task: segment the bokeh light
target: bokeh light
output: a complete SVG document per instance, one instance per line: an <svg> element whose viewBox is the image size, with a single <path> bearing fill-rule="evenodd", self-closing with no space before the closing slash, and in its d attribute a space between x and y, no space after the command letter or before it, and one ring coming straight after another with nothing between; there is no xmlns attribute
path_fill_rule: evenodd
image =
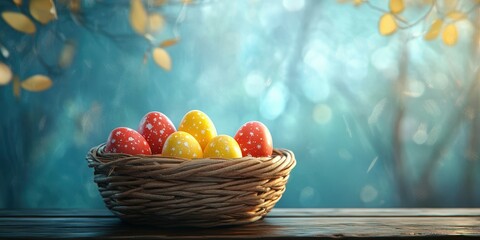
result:
<svg viewBox="0 0 480 240"><path fill-rule="evenodd" d="M22 89L18 97L12 81L0 87L0 208L105 208L84 156L90 148L104 142L112 129L121 126L136 128L143 115L150 111L162 111L177 126L185 113L195 108L209 114L220 134L234 135L241 125L248 121L261 121L270 129L275 147L290 149L295 153L297 163L278 207L480 207L480 179L478 175L480 141L476 141L480 116L478 86L478 40L473 40L478 33L471 21L477 12L473 10L467 18L454 22L459 34L455 45L447 46L441 36L426 42L424 35L435 18L445 15L436 13L410 28L401 25L391 36L380 36L378 27L382 12L364 3L355 8L353 1L281 0L196 1L186 5L174 1L155 9L152 1L146 1L147 12L162 15L166 23L159 31L142 35L135 32L129 23L129 0L111 1L81 0L82 12L73 13L58 0L58 20L38 25L37 33L30 36L14 30L0 18L0 61L10 67L21 83L34 74L49 75L53 84L48 90L35 92ZM151 51L168 39L180 40L175 44L163 47L171 62L171 70L157 64ZM406 1L409 11L402 16L407 20L416 19L430 1ZM0 11L29 11L25 7L18 8L10 1L2 1ZM459 1L456 10L463 11L470 8L469 1ZM380 8L388 8L387 3L369 1ZM58 61L64 63L58 68L54 66ZM454 194L444 189L456 189ZM86 14L77 19L75 14ZM475 178L467 178L472 172Z"/></svg>

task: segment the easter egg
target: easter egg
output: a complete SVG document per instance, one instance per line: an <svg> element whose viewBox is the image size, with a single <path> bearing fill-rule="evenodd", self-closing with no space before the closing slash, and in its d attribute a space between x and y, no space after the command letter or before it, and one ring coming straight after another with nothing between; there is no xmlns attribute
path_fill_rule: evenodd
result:
<svg viewBox="0 0 480 240"><path fill-rule="evenodd" d="M138 129L138 131L145 139L149 145L153 154L161 154L164 144L166 140L172 133L176 131L175 127L168 117L162 113L158 112L148 112L141 120Z"/></svg>
<svg viewBox="0 0 480 240"><path fill-rule="evenodd" d="M256 121L252 121L244 124L237 132L234 138L238 143L241 149L243 157L249 156L256 157L264 157L271 156L273 151L272 137L268 129L265 125L260 122Z"/></svg>
<svg viewBox="0 0 480 240"><path fill-rule="evenodd" d="M183 131L189 133L196 138L202 149L206 148L205 147L217 134L216 128L210 118L204 113L198 110L192 110L185 115L182 120L178 129L179 131Z"/></svg>
<svg viewBox="0 0 480 240"><path fill-rule="evenodd" d="M146 155L151 155L151 151L150 147L145 139L141 134L134 130L129 128L123 127L118 127L111 131L106 144L104 151L108 153L123 153L133 155L143 154Z"/></svg>
<svg viewBox="0 0 480 240"><path fill-rule="evenodd" d="M202 158L203 156L202 148L198 142L193 136L188 133L181 131L177 131L170 135L167 139L163 147L162 154L164 156L192 159L193 158Z"/></svg>
<svg viewBox="0 0 480 240"><path fill-rule="evenodd" d="M242 152L238 143L232 137L225 135L220 135L215 137L209 142L205 148L203 157L208 158L242 158Z"/></svg>

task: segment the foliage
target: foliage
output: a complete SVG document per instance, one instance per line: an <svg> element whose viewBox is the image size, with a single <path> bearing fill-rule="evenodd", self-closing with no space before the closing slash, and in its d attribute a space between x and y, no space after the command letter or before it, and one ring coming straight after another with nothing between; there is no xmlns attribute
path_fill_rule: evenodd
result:
<svg viewBox="0 0 480 240"><path fill-rule="evenodd" d="M354 5L357 6L364 4L384 14L379 19L378 29L381 34L386 36L394 34L399 29L408 29L422 23L429 28L422 33L425 40L429 41L434 40L441 34L442 41L445 45L452 46L456 44L459 37L459 33L457 23L461 21L466 21L473 22L471 13L480 6L480 1L466 1L461 3L456 0L446 0L442 1L434 0L415 1L397 0L390 0L388 6L388 10L383 9L375 5L370 0L353 0ZM421 17L414 21L407 20L403 15L407 10L414 7L429 8ZM341 2L349 2L345 0L338 0Z"/></svg>
<svg viewBox="0 0 480 240"><path fill-rule="evenodd" d="M467 202L473 202L474 184L474 175L473 165L478 159L478 142L477 137L480 129L479 118L478 96L480 79L478 68L472 67L473 76L470 85L464 89L455 101L455 112L449 115L445 124L446 130L442 133L441 140L434 144L430 153L425 157L414 156L416 161L422 162L423 167L416 167L420 172L417 180L408 176L410 170L407 147L402 137L406 128L405 124L408 120L408 107L413 101L407 99L408 94L408 88L412 86L415 80L411 71L416 71L419 67L409 64L415 54L408 40L420 37L429 42L440 37L443 44L450 47L456 45L462 37L466 38L470 35L472 49L471 54L466 55L469 62L474 66L478 65L479 20L480 1L432 0L417 1L397 0L381 2L388 5L388 11L367 0L352 1L356 7L364 5L382 13L378 22L378 30L381 35L388 36L400 31L412 28L412 31L403 31L407 41L401 41L401 51L400 60L398 65L399 73L393 85L394 92L388 96L395 102L393 110L394 119L391 140L392 146L376 146L378 153L387 150L387 159L391 160L392 170L400 199L406 206L423 204L427 202L434 202L433 197L435 190L432 183L433 176L439 172L438 164L447 151L447 147L452 145L455 138L460 135L459 130L464 123L467 127L468 138L464 156L466 168L464 182ZM427 136L423 122L418 128L417 133L422 133L422 138ZM445 68L453 72L455 66L451 65ZM373 136L370 141L374 142L377 136ZM434 79L438 76L427 76ZM427 63L434 64L435 60ZM468 27L474 28L470 32ZM413 22L410 18L416 18ZM464 78L464 76L458 77L453 78ZM461 43L469 42L466 40ZM424 66L421 71L425 70Z"/></svg>
<svg viewBox="0 0 480 240"><path fill-rule="evenodd" d="M32 0L28 1L16 0L12 0L6 10L0 8L2 20L11 28L30 37L35 40L35 35L51 22L63 18L71 17L79 26L92 30L85 17L86 13L82 8L84 2L80 0L60 0L56 2L52 0ZM160 67L167 71L171 70L172 65L170 56L165 48L172 46L178 43L180 39L177 32L174 30L174 38L164 40L158 43L154 35L162 31L168 22L163 15L158 12L161 8L166 6L168 0L150 0L146 1L138 0L130 0L129 5L129 12L128 19L133 33L132 38L142 38L147 41L150 47L144 55L144 63L146 64L151 54L155 63ZM53 85L52 76L68 67L73 61L76 51L75 39L63 39L64 45L58 57L58 63L54 66L48 65L39 54L33 43L31 47L33 52L49 74L45 75L37 74L33 75L22 81L8 62L10 55L16 50L8 49L2 44L0 38L0 52L5 62L0 61L0 86L12 83L14 96L19 97L21 89L34 92L47 90ZM95 27L93 31L98 34L102 34L113 39L116 35ZM64 15L57 15L57 7L68 10ZM179 3L185 5L193 3L192 1L184 0L170 3ZM95 0L96 3L101 4L101 0ZM62 32L56 32L57 35L62 36ZM120 5L123 2L115 2ZM28 4L28 8L22 7Z"/></svg>

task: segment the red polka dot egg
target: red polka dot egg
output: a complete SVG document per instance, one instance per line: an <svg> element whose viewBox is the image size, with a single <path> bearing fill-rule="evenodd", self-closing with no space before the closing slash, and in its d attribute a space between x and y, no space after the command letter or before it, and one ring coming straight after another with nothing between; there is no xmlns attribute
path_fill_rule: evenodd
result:
<svg viewBox="0 0 480 240"><path fill-rule="evenodd" d="M260 122L256 121L252 121L244 124L237 132L234 138L238 143L242 152L243 158L248 156L253 157L267 157L272 155L273 149L272 137L268 129L265 125Z"/></svg>
<svg viewBox="0 0 480 240"><path fill-rule="evenodd" d="M164 145L167 139L170 135L176 131L176 128L168 117L162 113L158 112L148 112L141 120L138 129L138 131L145 139L149 145L153 154L161 154Z"/></svg>
<svg viewBox="0 0 480 240"><path fill-rule="evenodd" d="M106 144L104 151L108 153L123 153L133 155L137 155L142 154L147 155L151 155L152 153L149 145L145 139L141 134L134 130L129 128L123 127L118 127L111 131Z"/></svg>

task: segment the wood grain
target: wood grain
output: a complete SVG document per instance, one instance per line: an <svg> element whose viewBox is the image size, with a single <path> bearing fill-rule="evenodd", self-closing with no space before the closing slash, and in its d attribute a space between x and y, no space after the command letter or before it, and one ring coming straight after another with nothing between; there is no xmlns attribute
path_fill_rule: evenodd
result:
<svg viewBox="0 0 480 240"><path fill-rule="evenodd" d="M282 238L294 239L311 238L363 238L380 237L397 238L412 237L442 239L460 239L469 237L480 238L480 209L275 209L264 219L255 223L241 226L202 229L198 228L184 228L168 229L134 226L123 223L109 212L102 210L51 210L0 210L0 238L22 238L26 239L41 238L81 238L104 239L170 239L174 238L187 239L240 238L267 238L271 239Z"/></svg>

